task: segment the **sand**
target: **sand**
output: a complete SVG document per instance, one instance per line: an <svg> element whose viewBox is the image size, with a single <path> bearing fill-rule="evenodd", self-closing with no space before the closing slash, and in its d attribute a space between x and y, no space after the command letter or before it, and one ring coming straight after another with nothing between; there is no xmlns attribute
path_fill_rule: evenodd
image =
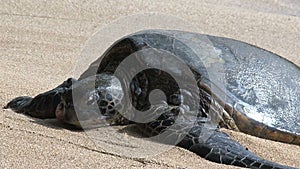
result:
<svg viewBox="0 0 300 169"><path fill-rule="evenodd" d="M300 66L300 3L295 0L283 1L271 0L267 1L255 0L246 2L239 0L227 0L220 2L216 0L157 1L95 1L91 3L76 1L31 1L27 0L20 2L1 1L0 10L0 22L1 46L0 50L1 62L0 97L2 106L16 96L25 95L33 96L41 92L51 89L69 77L78 75L75 69L79 64L81 51L84 47L85 42L99 29L114 24L112 31L105 35L99 50L103 52L114 40L128 33L145 28L166 28L181 29L185 28L208 34L238 39L263 48L285 57ZM103 168L236 168L231 166L221 165L207 161L188 151L176 147L155 156L142 159L133 159L114 153L107 152L96 147L94 142L88 138L84 132L72 131L57 126L57 122L53 120L41 120L14 113L10 110L0 110L0 150L0 168L7 168ZM261 139L237 132L227 131L235 139L257 154L269 160L296 167L300 167L300 147ZM141 16L144 12L158 13L151 20L137 18L136 22L128 23L127 30L121 17L133 15ZM123 23L117 27L118 23Z"/></svg>

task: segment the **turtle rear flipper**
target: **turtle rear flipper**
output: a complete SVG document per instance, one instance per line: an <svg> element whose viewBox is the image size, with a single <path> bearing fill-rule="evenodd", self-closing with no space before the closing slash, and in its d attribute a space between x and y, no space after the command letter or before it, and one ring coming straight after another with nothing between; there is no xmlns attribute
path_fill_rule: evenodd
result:
<svg viewBox="0 0 300 169"><path fill-rule="evenodd" d="M26 114L30 116L43 119L50 118L56 118L55 111L57 106L61 101L61 93L62 93L73 84L75 80L71 78L68 79L61 84L55 88L49 91L42 93L38 95L33 98L28 96L22 96L15 98L8 103L4 108L7 109L9 108L18 113L21 113Z"/></svg>
<svg viewBox="0 0 300 169"><path fill-rule="evenodd" d="M224 164L250 168L267 169L293 169L293 167L289 167L266 160L258 156L251 152L245 147L230 138L229 135L223 132L217 130L203 143L194 141L199 139L194 137L186 136L185 139L178 145L189 150L208 160L219 163Z"/></svg>

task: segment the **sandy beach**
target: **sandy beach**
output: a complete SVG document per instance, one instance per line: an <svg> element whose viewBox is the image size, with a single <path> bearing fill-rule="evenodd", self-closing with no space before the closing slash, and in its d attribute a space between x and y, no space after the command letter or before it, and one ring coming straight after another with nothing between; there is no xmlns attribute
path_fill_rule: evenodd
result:
<svg viewBox="0 0 300 169"><path fill-rule="evenodd" d="M95 1L88 3L79 1L43 1L28 0L20 2L2 1L0 8L0 44L1 69L0 89L1 107L15 97L23 95L35 96L40 93L53 88L69 77L78 76L78 67L84 68L81 64L80 55L87 41L100 29L104 31L111 30L104 37L99 46L98 52L104 52L115 40L129 33L148 28L181 29L189 29L201 33L236 39L258 46L282 56L300 66L300 3L296 0L279 1L275 0L253 0L246 2L239 0L225 0L221 2L214 0L188 0L184 1L176 0L170 2L153 0L153 1ZM0 168L7 168L145 168L239 168L231 166L217 164L203 159L195 154L181 148L176 147L155 156L142 159L132 158L122 155L128 152L113 153L97 148L84 132L69 130L60 126L56 120L43 120L32 118L6 110L0 109L0 116ZM300 168L300 147L296 146L258 138L241 133L224 130L250 150L263 158L283 164ZM142 16L135 22L126 22L126 16ZM156 14L153 18L148 20L144 16ZM128 24L124 28L124 23Z"/></svg>

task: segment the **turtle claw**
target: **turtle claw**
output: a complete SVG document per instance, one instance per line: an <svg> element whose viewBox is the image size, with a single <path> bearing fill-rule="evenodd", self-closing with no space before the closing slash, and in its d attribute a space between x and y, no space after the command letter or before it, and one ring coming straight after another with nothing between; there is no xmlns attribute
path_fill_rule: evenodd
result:
<svg viewBox="0 0 300 169"><path fill-rule="evenodd" d="M16 112L19 113L25 113L25 109L29 104L30 106L31 100L32 102L32 97L26 96L19 96L21 97L17 97L12 100L8 103L7 104L7 105L2 108L7 109L11 109Z"/></svg>

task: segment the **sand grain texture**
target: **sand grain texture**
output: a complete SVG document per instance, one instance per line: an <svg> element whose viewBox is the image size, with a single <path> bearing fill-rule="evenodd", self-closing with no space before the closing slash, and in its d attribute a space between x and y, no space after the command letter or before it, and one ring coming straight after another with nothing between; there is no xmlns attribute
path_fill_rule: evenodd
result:
<svg viewBox="0 0 300 169"><path fill-rule="evenodd" d="M219 4L215 1L203 0L192 0L182 1L176 0L171 2L159 1L134 1L127 2L121 1L96 1L89 3L78 1L34 1L10 2L2 0L0 8L0 35L1 42L0 55L1 59L0 98L2 106L16 96L25 95L33 96L41 92L51 89L73 74L74 67L86 40L101 27L121 17L146 12L158 12L173 15L191 23L203 33L219 36L229 37L247 42L271 51L287 58L300 66L300 33L299 2L293 1L280 2L273 0L266 1L254 0L246 3L236 0L226 0ZM13 112L9 110L0 110L0 168L7 168L99 168L237 168L231 166L221 165L207 161L188 151L178 148L174 148L156 156L142 160L131 159L107 153L95 147L94 143L82 132L70 131L56 126L56 122L52 120L42 120L30 118ZM261 139L235 132L228 131L234 138L254 152L267 159L300 168L300 147ZM103 42L108 46L112 42Z"/></svg>

